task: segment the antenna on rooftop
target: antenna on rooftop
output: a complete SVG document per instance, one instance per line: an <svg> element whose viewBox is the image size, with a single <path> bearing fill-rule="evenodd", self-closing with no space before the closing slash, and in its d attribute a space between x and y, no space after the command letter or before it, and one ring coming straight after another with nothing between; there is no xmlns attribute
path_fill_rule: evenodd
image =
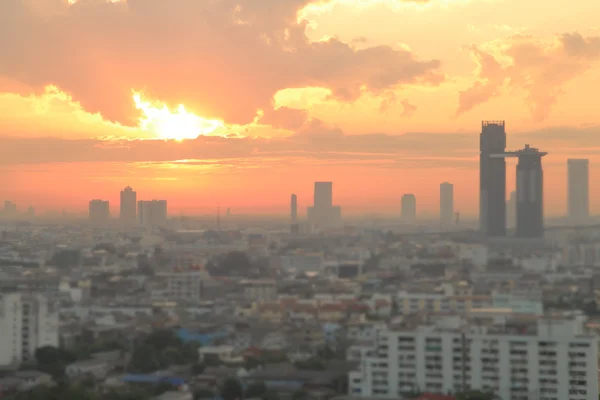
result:
<svg viewBox="0 0 600 400"><path fill-rule="evenodd" d="M220 231L220 203L218 203L217 214L217 230Z"/></svg>

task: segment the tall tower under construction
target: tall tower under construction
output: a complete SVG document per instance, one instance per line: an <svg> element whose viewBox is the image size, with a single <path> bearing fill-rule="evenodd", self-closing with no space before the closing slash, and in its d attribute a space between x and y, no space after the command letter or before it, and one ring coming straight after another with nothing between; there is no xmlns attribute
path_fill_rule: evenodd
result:
<svg viewBox="0 0 600 400"><path fill-rule="evenodd" d="M506 235L506 163L505 158L491 157L492 154L503 154L506 149L506 142L505 121L483 121L480 137L480 231L484 233L489 237L502 237Z"/></svg>
<svg viewBox="0 0 600 400"><path fill-rule="evenodd" d="M519 159L516 170L517 201L516 210L516 236L520 238L533 239L543 239L544 231L543 200L543 180L542 157L549 153L541 152L536 148L526 145L523 149L510 152L505 152L501 154L494 154L490 157L495 158L515 157Z"/></svg>

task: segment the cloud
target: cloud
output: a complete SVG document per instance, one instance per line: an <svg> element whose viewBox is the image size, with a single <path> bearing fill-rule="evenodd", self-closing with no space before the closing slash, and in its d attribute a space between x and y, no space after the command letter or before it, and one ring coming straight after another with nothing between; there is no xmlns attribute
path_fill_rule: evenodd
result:
<svg viewBox="0 0 600 400"><path fill-rule="evenodd" d="M502 93L503 89L523 90L526 94L525 101L534 119L540 121L547 117L558 97L563 91L564 85L588 70L600 59L600 37L585 37L578 33L569 33L556 36L552 42L545 42L528 35L515 35L505 40L497 41L481 46L467 46L477 65L477 79L471 87L459 93L459 106L456 114L462 114Z"/></svg>
<svg viewBox="0 0 600 400"><path fill-rule="evenodd" d="M253 120L258 109L268 110L275 93L285 88L322 87L330 90L333 97L341 101L354 101L365 91L377 94L401 84L437 85L445 78L438 72L439 60L420 60L410 51L383 46L356 49L335 38L319 42L310 42L305 35L306 21L297 23L297 13L311 0L131 0L116 2L97 0L81 0L70 6L62 0L1 0L0 5L0 75L39 92L48 84L53 84L66 92L91 113L99 113L109 120L132 125L138 116L131 99L131 89L141 90L150 97L174 105L182 103L197 115L224 120L228 123L244 124Z"/></svg>
<svg viewBox="0 0 600 400"><path fill-rule="evenodd" d="M357 135L349 135L334 127L330 127L318 120L310 120L295 135L277 138L247 137L226 137L210 136L181 142L153 140L115 140L0 137L0 164L9 165L22 164L71 163L172 163L181 160L197 160L196 163L233 165L255 167L268 160L288 163L292 165L300 159L321 165L368 165L382 167L399 167L430 168L436 167L477 168L479 138L478 132L466 133L446 133L416 132L399 135L377 133ZM528 144L550 152L549 162L561 162L570 157L579 156L600 156L600 125L580 128L559 127L529 132L508 133L508 148L518 148Z"/></svg>

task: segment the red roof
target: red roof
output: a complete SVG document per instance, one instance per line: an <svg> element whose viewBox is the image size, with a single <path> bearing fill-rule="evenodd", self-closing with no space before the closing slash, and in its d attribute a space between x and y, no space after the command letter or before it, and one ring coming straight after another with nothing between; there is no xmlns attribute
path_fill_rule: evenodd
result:
<svg viewBox="0 0 600 400"><path fill-rule="evenodd" d="M426 394L423 394L415 400L456 400L455 396L425 393Z"/></svg>

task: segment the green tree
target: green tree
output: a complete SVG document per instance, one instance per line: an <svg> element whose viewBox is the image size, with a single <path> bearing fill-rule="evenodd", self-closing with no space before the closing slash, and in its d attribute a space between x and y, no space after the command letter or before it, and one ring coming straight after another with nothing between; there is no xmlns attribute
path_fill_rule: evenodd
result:
<svg viewBox="0 0 600 400"><path fill-rule="evenodd" d="M275 391L271 390L268 390L260 397L264 400L279 400L279 396L278 395Z"/></svg>
<svg viewBox="0 0 600 400"><path fill-rule="evenodd" d="M254 383L248 386L248 387L245 392L245 398L249 398L260 397L267 392L267 388L264 382L258 382L258 383Z"/></svg>
<svg viewBox="0 0 600 400"><path fill-rule="evenodd" d="M292 394L292 400L307 400L308 396L308 392L305 390L301 389L296 391Z"/></svg>
<svg viewBox="0 0 600 400"><path fill-rule="evenodd" d="M221 388L221 397L225 400L236 400L241 399L243 393L243 389L241 383L237 379L231 378L226 380L223 384Z"/></svg>
<svg viewBox="0 0 600 400"><path fill-rule="evenodd" d="M488 392L477 390L470 390L462 392L456 394L456 400L493 400L497 397L491 392Z"/></svg>
<svg viewBox="0 0 600 400"><path fill-rule="evenodd" d="M207 399L211 399L215 397L215 395L211 390L207 389L199 389L194 392L194 400Z"/></svg>

